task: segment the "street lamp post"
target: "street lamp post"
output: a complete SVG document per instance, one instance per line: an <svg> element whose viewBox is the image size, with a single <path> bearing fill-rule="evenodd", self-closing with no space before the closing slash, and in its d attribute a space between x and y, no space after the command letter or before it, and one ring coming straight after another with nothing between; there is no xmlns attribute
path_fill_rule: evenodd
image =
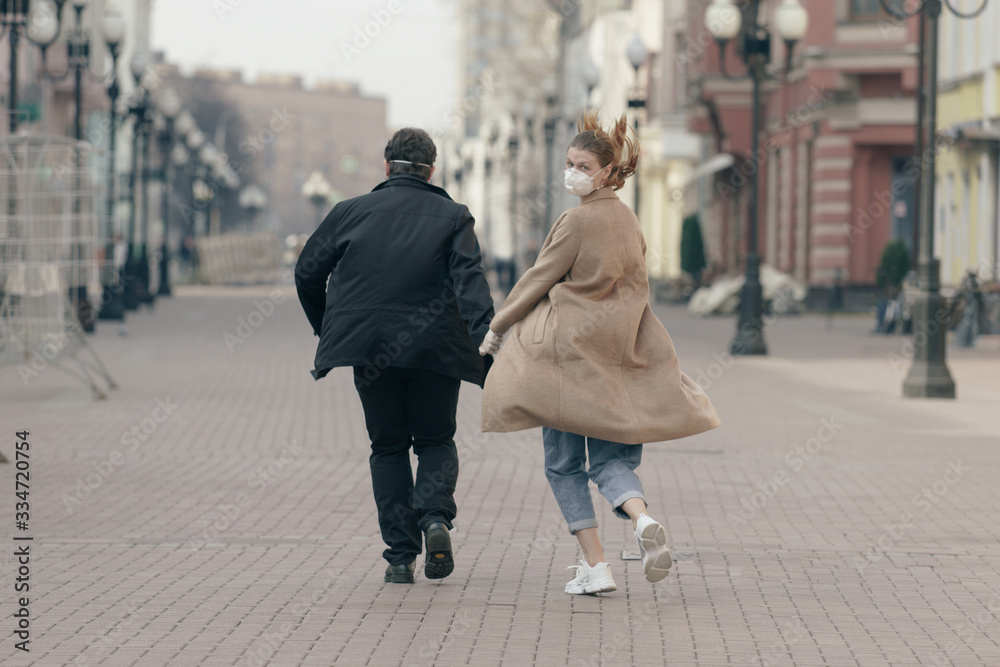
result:
<svg viewBox="0 0 1000 667"><path fill-rule="evenodd" d="M317 171L313 171L302 187L302 195L316 208L317 216L317 227L323 222L324 207L328 204L332 189L330 185L321 172Z"/></svg>
<svg viewBox="0 0 1000 667"><path fill-rule="evenodd" d="M61 9L66 0L54 0L56 9L54 18L49 13L45 18L55 19L50 22L44 21L37 24L35 20L29 21L30 0L0 0L0 18L3 30L7 32L10 50L9 65L9 90L8 99L9 121L9 132L12 136L17 132L19 125L18 72L18 52L22 32L27 31L29 37L37 44L47 46L54 41L59 32L61 21ZM36 14L33 19L44 18Z"/></svg>
<svg viewBox="0 0 1000 667"><path fill-rule="evenodd" d="M512 126L508 141L508 152L510 164L509 220L510 224L513 253L508 270L509 268L512 283L516 281L518 274L518 267L522 259L522 255L519 240L517 207L518 195L517 191L518 185L517 173L520 141L518 136L517 117L512 113Z"/></svg>
<svg viewBox="0 0 1000 667"><path fill-rule="evenodd" d="M542 223L545 228L537 230L536 239L541 244L542 231L552 224L553 201L557 192L561 189L562 184L553 182L554 160L554 144L558 120L557 108L558 98L557 86L554 80L548 79L544 86L544 91L546 107L546 117L543 128L545 147L545 171L546 195L545 219Z"/></svg>
<svg viewBox="0 0 1000 667"><path fill-rule="evenodd" d="M181 101L174 88L165 88L157 99L158 108L163 118L163 125L158 135L160 157L162 170L161 177L162 190L161 195L161 211L163 230L163 237L160 251L159 272L159 285L157 294L161 296L172 296L169 273L170 254L169 249L169 215L170 209L169 205L170 171L171 162L170 157L174 140L175 122L181 110Z"/></svg>
<svg viewBox="0 0 1000 667"><path fill-rule="evenodd" d="M760 90L762 82L770 76L766 70L770 57L770 34L758 22L759 0L752 0L749 9L750 22L743 27L741 11L730 0L715 0L706 10L705 25L718 42L720 67L723 76L730 79L741 78L730 76L725 67L725 49L728 42L739 35L742 27L742 56L753 84L751 154L749 159L750 183L750 197L748 219L748 243L746 277L742 291L737 332L730 346L730 353L734 355L766 355L767 349L763 334L763 292L760 280L760 259L758 253L759 137L761 123L760 114ZM787 45L786 70L790 69L794 44L804 36L808 25L808 15L798 0L784 0L775 13L774 23L778 34Z"/></svg>
<svg viewBox="0 0 1000 667"><path fill-rule="evenodd" d="M247 232L257 231L257 215L264 209L267 204L267 197L263 189L255 184L252 184L245 187L240 191L238 199L239 205L249 213L249 220L247 224Z"/></svg>
<svg viewBox="0 0 1000 667"><path fill-rule="evenodd" d="M127 111L134 117L131 154L131 165L129 181L129 218L128 237L129 251L125 269L125 307L130 310L136 310L141 302L149 302L148 287L148 259L145 236L140 244L138 238L139 230L138 225L140 181L145 176L140 169L140 156L141 146L147 134L146 128L149 123L148 114L149 105L148 92L142 81L145 70L145 60L137 54L129 65L138 91L132 97L132 103Z"/></svg>
<svg viewBox="0 0 1000 667"><path fill-rule="evenodd" d="M983 0L977 9L967 12L956 9L950 0L921 0L913 11L907 12L898 4L879 0L884 10L899 21L920 14L920 60L923 79L918 82L918 90L927 92L919 101L922 111L922 126L918 128L922 153L916 156L917 163L922 167L919 189L920 203L918 209L919 231L918 257L919 261L919 290L914 306L913 361L903 384L903 397L924 398L956 398L956 386L946 364L946 304L940 293L940 263L934 256L934 225L936 162L936 122L939 20L945 4L958 19L974 19L985 10L988 0Z"/></svg>
<svg viewBox="0 0 1000 667"><path fill-rule="evenodd" d="M206 141L205 135L191 120L191 129L184 135L191 162L192 181L191 192L193 207L197 214L193 222L192 231L194 236L205 235L207 231L203 208L210 199L207 186L202 179L204 168L198 161L199 151ZM185 113L182 117L189 115Z"/></svg>
<svg viewBox="0 0 1000 667"><path fill-rule="evenodd" d="M640 110L646 108L646 101L639 82L639 69L647 61L648 53L639 36L635 34L627 47L627 57L634 70L634 90L628 101L628 108L634 109L634 127L636 136L638 139ZM639 175L634 180L635 194L634 198L635 214L639 217L640 194Z"/></svg>
<svg viewBox="0 0 1000 667"><path fill-rule="evenodd" d="M205 184L211 190L212 195L208 200L209 204L208 215L208 235L213 236L221 235L221 219L218 204L218 198L220 181L216 175L216 165L218 164L219 152L218 148L211 142L205 142L198 151L199 160L205 168Z"/></svg>
<svg viewBox="0 0 1000 667"><path fill-rule="evenodd" d="M108 138L109 142L107 208L107 227L105 251L105 260L106 266L110 261L110 270L105 270L102 274L104 278L101 310L97 313L99 319L124 321L125 311L123 297L122 276L116 263L117 231L115 223L115 215L117 200L116 138L117 134L117 104L120 91L118 80L118 61L120 45L124 36L125 25L123 17L110 4L102 18L102 31L112 60L111 79L107 89L110 102Z"/></svg>
<svg viewBox="0 0 1000 667"><path fill-rule="evenodd" d="M82 329L89 333L95 330L96 314L89 301L86 277L82 262L86 251L81 241L80 217L82 213L81 188L81 171L83 166L80 153L80 144L83 140L82 113L82 90L83 74L89 66L90 38L82 23L82 16L87 0L72 0L75 20L67 39L67 68L64 73L56 75L48 71L47 60L47 49L55 40L60 30L63 1L54 3L55 13L51 13L54 5L42 4L30 12L26 32L28 39L41 48L42 76L52 82L62 81L72 73L74 77L74 138L77 142L74 146L72 233L74 240L72 254L77 269L70 278L70 300L75 306L76 313Z"/></svg>

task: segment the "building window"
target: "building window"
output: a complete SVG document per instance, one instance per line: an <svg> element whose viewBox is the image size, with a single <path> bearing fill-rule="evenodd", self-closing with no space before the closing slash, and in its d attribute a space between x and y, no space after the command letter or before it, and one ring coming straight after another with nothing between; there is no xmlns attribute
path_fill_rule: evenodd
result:
<svg viewBox="0 0 1000 667"><path fill-rule="evenodd" d="M883 19L888 16L884 10L879 0L849 0L850 4L850 12L851 20L858 21L867 21ZM905 8L906 0L885 0L888 6L901 11Z"/></svg>

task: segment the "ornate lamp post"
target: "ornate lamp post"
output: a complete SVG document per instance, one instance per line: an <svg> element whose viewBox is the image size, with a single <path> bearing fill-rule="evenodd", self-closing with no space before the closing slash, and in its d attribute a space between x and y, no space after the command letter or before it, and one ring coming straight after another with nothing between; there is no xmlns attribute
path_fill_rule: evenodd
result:
<svg viewBox="0 0 1000 667"><path fill-rule="evenodd" d="M247 211L249 215L249 220L247 224L247 231L257 231L257 215L267 206L267 197L263 189L255 184L251 184L243 188L239 194L239 205Z"/></svg>
<svg viewBox="0 0 1000 667"><path fill-rule="evenodd" d="M320 171L314 171L303 185L301 190L304 197L316 208L317 216L317 228L322 222L325 209L328 204L332 189L329 183Z"/></svg>
<svg viewBox="0 0 1000 667"><path fill-rule="evenodd" d="M552 218L553 202L557 192L561 189L562 184L554 182L554 157L553 152L558 120L557 106L558 102L558 93L555 79L546 79L543 89L546 107L546 117L543 128L545 147L545 167L546 199L545 219L542 223L543 227L537 231L537 241L541 244L542 233L554 222Z"/></svg>
<svg viewBox="0 0 1000 667"><path fill-rule="evenodd" d="M207 199L209 203L208 216L208 233L211 237L221 234L221 221L218 214L217 202L217 196L219 192L219 180L217 176L216 165L218 164L219 152L218 148L211 142L205 142L198 150L198 158L204 168L204 174L203 181L205 185L211 192L211 196Z"/></svg>
<svg viewBox="0 0 1000 667"><path fill-rule="evenodd" d="M209 227L207 215L204 209L214 197L214 193L206 182L208 172L207 167L200 160L200 150L206 143L206 137L200 129L196 128L187 134L186 143L191 156L192 176L192 191L193 207L198 214L194 224L194 236L204 236L208 234Z"/></svg>
<svg viewBox="0 0 1000 667"><path fill-rule="evenodd" d="M731 0L714 0L705 13L705 25L718 42L721 74L727 79L736 79L725 68L725 47L731 39L741 36L741 54L753 83L752 110L752 140L750 162L751 183L748 222L748 244L746 278L742 291L737 333L730 346L732 355L763 355L768 353L763 336L763 294L760 279L760 261L758 253L759 135L761 126L760 109L760 87L765 79L772 78L766 69L770 59L771 36L765 28L757 23L760 0L751 0L749 8L749 23L743 27L741 11ZM808 15L798 0L784 0L775 12L774 26L779 36L785 41L787 49L786 72L790 68L794 44L804 36L808 25Z"/></svg>
<svg viewBox="0 0 1000 667"><path fill-rule="evenodd" d="M628 101L628 108L634 109L634 127L637 138L639 130L639 118L640 110L646 108L646 101L639 82L639 69L646 61L649 53L638 35L634 35L627 47L626 54L634 70L635 75L633 92ZM639 175L634 179L635 195L635 214L639 215L640 194Z"/></svg>
<svg viewBox="0 0 1000 667"><path fill-rule="evenodd" d="M125 307L131 310L136 310L141 302L151 303L153 297L148 292L149 278L147 243L147 237L143 235L141 244L139 240L139 206L140 192L140 183L145 181L145 165L140 166L140 156L147 138L150 121L148 112L150 107L148 91L143 84L146 62L138 53L132 60L130 66L136 87L136 92L131 98L132 102L127 112L134 117L129 185L129 254L125 269ZM141 223L143 232L147 230L145 215ZM148 209L143 202L144 212Z"/></svg>
<svg viewBox="0 0 1000 667"><path fill-rule="evenodd" d="M510 166L509 220L513 254L508 268L512 282L516 280L518 273L518 266L522 260L522 255L519 242L517 209L518 191L518 182L517 177L520 140L518 134L518 120L515 112L511 111L512 126L508 140L508 154Z"/></svg>
<svg viewBox="0 0 1000 667"><path fill-rule="evenodd" d="M955 383L946 365L946 304L940 293L940 263L934 256L934 231L937 103L938 49L939 20L945 4L958 19L974 19L985 10L988 0L982 0L978 8L970 12L957 10L950 0L920 0L916 8L908 13L902 3L879 0L884 10L898 20L904 20L919 14L920 47L919 58L922 80L918 84L921 125L918 129L919 137L917 144L923 148L916 157L922 168L919 190L920 201L918 209L919 241L918 247L919 291L914 308L914 359L903 384L903 396L918 398L954 398L956 394Z"/></svg>
<svg viewBox="0 0 1000 667"><path fill-rule="evenodd" d="M61 12L66 0L51 0L51 3L32 9L30 0L0 0L0 25L3 31L7 32L10 46L8 110L10 114L9 123L9 134L15 134L19 128L18 71L18 50L23 31L33 43L45 49L53 43L62 29ZM74 6L78 8L78 18L85 2L81 0L74 0ZM71 41L71 58L73 46Z"/></svg>
<svg viewBox="0 0 1000 667"><path fill-rule="evenodd" d="M83 139L82 116L82 88L83 74L89 66L90 38L82 23L82 14L86 6L86 0L72 0L75 20L67 39L67 70L61 74L50 74L47 65L47 51L58 35L61 25L61 11L65 0L52 4L44 3L35 7L30 13L26 32L29 39L41 48L42 74L46 79L55 82L65 79L72 73L74 77L74 138L78 143L74 150L74 185L72 233L78 240L81 236L79 225L81 210L80 194L81 189L80 174L83 165L79 153L79 144ZM89 333L95 330L96 314L90 304L87 292L87 277L80 267L70 279L70 298L75 305L78 318L83 330ZM86 250L81 242L75 242L73 248L73 257L81 268Z"/></svg>
<svg viewBox="0 0 1000 667"><path fill-rule="evenodd" d="M105 251L106 263L110 261L112 269L104 271L102 306L98 314L99 319L124 321L125 311L123 296L123 280L122 269L117 262L118 231L115 219L117 196L116 142L118 122L117 113L117 106L120 89L118 83L118 57L125 30L124 19L113 5L109 5L102 19L102 32L112 59L111 78L107 89L110 102L109 113L109 142L107 208L107 227Z"/></svg>
<svg viewBox="0 0 1000 667"><path fill-rule="evenodd" d="M171 296L171 290L169 274L169 235L170 227L169 222L170 156L174 141L175 122L181 110L181 101L174 88L166 88L160 94L157 100L158 109L163 119L163 125L158 135L159 149L162 173L161 211L163 228L163 237L160 251L158 296Z"/></svg>

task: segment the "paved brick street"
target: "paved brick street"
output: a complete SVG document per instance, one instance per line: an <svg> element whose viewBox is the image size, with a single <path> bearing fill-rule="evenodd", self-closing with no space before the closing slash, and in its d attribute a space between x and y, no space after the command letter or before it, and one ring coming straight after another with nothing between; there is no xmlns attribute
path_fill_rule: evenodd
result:
<svg viewBox="0 0 1000 667"><path fill-rule="evenodd" d="M959 398L951 403L901 399L908 350L904 338L870 336L871 319L844 315L827 330L823 316L787 317L768 324L769 357L735 360L724 354L736 326L732 318L696 319L679 307L657 306L687 373L703 382L724 421L722 428L687 440L646 446L641 473L653 516L665 525L678 563L667 579L653 586L643 578L640 563L620 561L621 549L635 549L630 530L597 494L600 528L619 590L599 598L562 592L579 549L565 528L543 474L540 432L483 435L478 430L481 389L463 384L458 440L461 458L455 573L440 582L419 577L414 585L382 584L384 565L367 467L367 440L360 404L346 368L317 383L308 373L316 344L291 288L182 288L151 310L130 315L127 338L106 322L90 340L122 387L97 403L81 384L48 368L23 382L16 367L0 371L1 450L12 462L3 466L0 500L7 526L0 562L0 661L5 665L797 665L1000 665L1000 434L1000 351L948 349ZM30 593L16 593L14 447L14 432L30 430ZM30 653L16 650L16 597L29 597Z"/></svg>

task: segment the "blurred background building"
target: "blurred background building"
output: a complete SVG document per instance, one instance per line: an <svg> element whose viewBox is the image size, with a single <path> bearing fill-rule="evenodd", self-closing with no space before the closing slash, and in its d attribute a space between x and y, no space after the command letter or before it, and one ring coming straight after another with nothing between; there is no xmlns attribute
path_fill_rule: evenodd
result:
<svg viewBox="0 0 1000 667"><path fill-rule="evenodd" d="M723 77L716 43L703 20L711 0L592 0L536 2L465 1L460 12L462 60L459 76L465 96L452 123L450 177L477 216L490 256L502 263L515 258L518 275L530 266L539 243L560 213L577 202L561 189L564 152L583 108L598 107L605 123L624 112L638 127L643 150L640 173L618 195L633 206L639 186L638 216L649 247L648 266L654 285L681 279L680 243L683 218L696 216L704 237L709 274L738 273L746 261L751 129L751 82ZM917 199L920 163L914 160L917 112L917 19L897 20L885 12L877 0L802 0L810 25L788 64L781 39L772 39L771 68L781 77L765 85L762 102L758 244L764 262L811 286L816 296L836 280L865 299L875 288L881 252L892 239L901 239L915 260ZM955 285L967 269L982 266L990 277L997 271L997 66L1000 56L990 37L1000 25L1000 9L992 5L977 21L960 21L946 11L941 28L940 158L936 253L943 259L943 281ZM760 0L762 24L771 25L780 0Z"/></svg>
<svg viewBox="0 0 1000 667"><path fill-rule="evenodd" d="M282 235L311 233L317 226L318 213L301 191L311 174L319 172L329 185L327 201L330 207L337 201L369 192L384 176L382 157L387 138L386 99L362 95L354 82L324 80L307 89L298 75L262 74L254 81L245 81L240 71L201 68L186 76L175 66L163 65L160 69L164 84L174 87L199 126L220 152L217 159L233 168L244 182L260 185L269 204L259 213L261 226ZM223 222L223 231L242 228L238 193L230 193L226 206L228 224Z"/></svg>

